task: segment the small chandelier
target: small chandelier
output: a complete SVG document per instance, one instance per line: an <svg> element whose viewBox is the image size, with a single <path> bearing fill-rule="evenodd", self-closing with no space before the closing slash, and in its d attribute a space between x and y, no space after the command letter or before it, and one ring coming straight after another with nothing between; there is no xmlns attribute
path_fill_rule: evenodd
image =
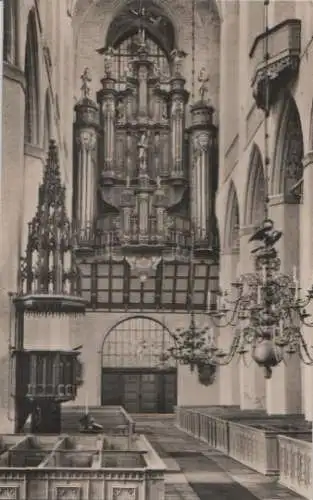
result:
<svg viewBox="0 0 313 500"><path fill-rule="evenodd" d="M196 322L195 312L193 305L193 285L192 280L194 275L195 249L195 240L199 230L192 223L191 236L191 243L189 251L188 258L190 268L189 277L189 291L190 317L190 322L187 329L177 329L173 335L174 341L174 346L170 347L164 357L173 358L182 364L190 366L191 371L197 369L199 381L204 385L209 385L213 383L215 379L217 364L213 359L218 358L220 355L212 329L207 326L203 327L199 327ZM186 261L186 256L179 256Z"/></svg>

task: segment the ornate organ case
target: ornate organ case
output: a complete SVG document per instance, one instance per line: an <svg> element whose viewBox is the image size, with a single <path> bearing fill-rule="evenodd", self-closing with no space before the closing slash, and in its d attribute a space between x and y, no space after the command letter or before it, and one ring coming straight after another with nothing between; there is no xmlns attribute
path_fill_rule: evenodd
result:
<svg viewBox="0 0 313 500"><path fill-rule="evenodd" d="M74 171L74 216L78 229L80 248L84 250L84 257L105 248L106 253L126 255L129 263L139 255L154 255L157 260L166 254L174 254L178 248L190 249L192 232L195 246L204 258L210 259L216 250L216 243L214 231L214 209L216 130L212 122L213 109L202 100L191 108L191 127L186 130L186 107L189 97L182 72L183 53L175 49L169 57L142 29L138 34L129 38L116 49L108 48L105 52L105 70L101 88L97 93L97 104L89 98L89 90L86 86L89 76L83 75L83 98L76 104L75 139L76 149Z"/></svg>

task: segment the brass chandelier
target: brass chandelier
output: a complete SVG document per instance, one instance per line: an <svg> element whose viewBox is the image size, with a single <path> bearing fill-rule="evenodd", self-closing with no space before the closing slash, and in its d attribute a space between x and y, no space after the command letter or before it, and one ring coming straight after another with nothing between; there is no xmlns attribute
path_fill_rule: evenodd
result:
<svg viewBox="0 0 313 500"><path fill-rule="evenodd" d="M269 101L268 40L267 34L264 46L264 57L266 72L266 79L264 88L265 96L264 138L265 142L265 216L262 224L248 241L259 244L251 252L254 257L254 272L243 274L231 284L231 290L220 290L208 292L208 310L206 314L210 319L211 326L200 328L196 323L195 314L192 310L188 329L175 333L176 346L169 350L169 355L174 357L182 363L190 365L191 369L198 368L199 376L206 369L212 376L217 366L229 364L236 355L243 356L250 351L252 358L259 366L264 367L265 378L270 378L274 367L284 360L285 355L297 354L305 364L313 365L313 357L302 333L302 326L313 327L313 321L309 319L311 315L306 310L313 297L313 286L302 297L296 267L291 275L280 272L281 262L278 251L275 246L282 236L282 232L276 229L269 215L268 179L269 175L268 134ZM228 350L220 349L212 327L233 329L233 337ZM268 8L269 0L264 0L266 32L268 32Z"/></svg>

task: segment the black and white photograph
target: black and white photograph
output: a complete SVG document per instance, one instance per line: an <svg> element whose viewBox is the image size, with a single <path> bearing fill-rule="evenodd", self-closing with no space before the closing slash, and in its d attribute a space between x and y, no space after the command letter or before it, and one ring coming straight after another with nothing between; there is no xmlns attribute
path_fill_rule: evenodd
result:
<svg viewBox="0 0 313 500"><path fill-rule="evenodd" d="M0 293L0 500L313 500L313 0L0 0Z"/></svg>

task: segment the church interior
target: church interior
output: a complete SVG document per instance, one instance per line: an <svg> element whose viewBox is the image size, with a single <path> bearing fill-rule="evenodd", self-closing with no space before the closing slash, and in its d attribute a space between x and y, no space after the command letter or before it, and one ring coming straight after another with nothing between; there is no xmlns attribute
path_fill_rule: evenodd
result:
<svg viewBox="0 0 313 500"><path fill-rule="evenodd" d="M74 413L101 415L101 409L120 408L130 427L134 415L174 416L176 428L261 474L278 478L281 484L302 498L311 498L312 481L313 355L312 338L313 260L313 200L313 93L310 85L313 63L313 1L289 0L3 0L2 156L0 178L1 245L0 250L0 432L4 435L23 435L30 426L33 435L61 434ZM54 498L93 498L65 495Z"/></svg>

